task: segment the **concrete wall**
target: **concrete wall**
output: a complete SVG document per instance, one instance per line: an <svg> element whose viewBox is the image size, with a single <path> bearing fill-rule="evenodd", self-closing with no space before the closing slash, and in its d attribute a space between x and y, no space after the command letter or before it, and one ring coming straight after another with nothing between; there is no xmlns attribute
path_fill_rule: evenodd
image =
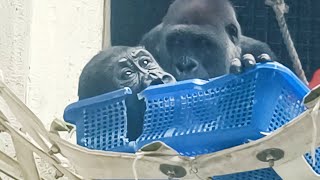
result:
<svg viewBox="0 0 320 180"><path fill-rule="evenodd" d="M103 0L33 0L33 11L31 31L30 54L30 71L27 86L27 95L26 102L29 107L43 119L48 123L55 117L62 118L62 113L66 105L77 100L77 82L82 68L89 59L101 49L102 45L103 23Z"/></svg>
<svg viewBox="0 0 320 180"><path fill-rule="evenodd" d="M0 0L0 67L4 74L5 81L19 97L23 100L25 100L25 96L26 82L28 75L28 58L29 54L28 54L30 38L31 12L31 4L23 0Z"/></svg>
<svg viewBox="0 0 320 180"><path fill-rule="evenodd" d="M3 72L5 81L14 92L42 119L47 128L55 117L62 118L64 108L69 104L77 100L77 88L78 78L83 67L93 55L97 53L102 48L103 44L102 39L106 39L104 46L109 46L109 13L105 12L106 19L104 16L104 8L109 9L109 0L104 5L104 0L0 0L0 68ZM11 146L11 142L7 135L2 133L0 136L0 149L14 156L14 152ZM46 179L51 179L53 170L48 168L46 164L42 164L40 168ZM0 109L5 111L11 118L14 123L14 119L10 114L0 98ZM104 23L107 24L107 30L103 29Z"/></svg>

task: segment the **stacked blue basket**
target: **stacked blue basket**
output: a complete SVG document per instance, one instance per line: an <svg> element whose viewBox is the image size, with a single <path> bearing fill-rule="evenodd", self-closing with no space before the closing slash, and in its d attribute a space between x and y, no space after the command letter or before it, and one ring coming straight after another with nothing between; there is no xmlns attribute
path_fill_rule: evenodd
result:
<svg viewBox="0 0 320 180"><path fill-rule="evenodd" d="M305 110L302 100L309 90L290 70L275 61L263 64L258 64L256 68L247 71L239 75L225 75L208 81L198 80L191 80L170 84L152 86L138 95L145 99L146 109L142 135L134 142L129 142L126 136L127 124L125 98L131 95L131 91L127 88L80 101L66 107L64 116L65 120L77 126L77 144L93 149L126 152L134 152L146 144L158 140L163 141L185 156L194 156L214 152L264 137L261 132L272 132L297 116ZM249 179L278 179L282 179L271 169L265 169L256 171L223 176L217 178L235 179L245 176ZM317 171L318 167L312 167Z"/></svg>

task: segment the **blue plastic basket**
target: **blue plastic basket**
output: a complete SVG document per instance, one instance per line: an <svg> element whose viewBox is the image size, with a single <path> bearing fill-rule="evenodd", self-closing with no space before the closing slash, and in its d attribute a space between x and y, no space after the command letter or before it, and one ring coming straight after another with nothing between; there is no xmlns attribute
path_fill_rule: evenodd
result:
<svg viewBox="0 0 320 180"><path fill-rule="evenodd" d="M282 126L297 116L305 110L302 100L304 96L309 90L293 73L283 66L278 63L268 63L264 64L260 64L254 69L248 71L240 75L227 75L207 81L199 80L194 80L184 81L174 84L153 86L143 91L140 95L145 98L147 107L144 120L143 134L137 139L137 148L156 140L160 140L166 143L178 151L181 155L191 156L213 152L248 142L248 140L255 140L264 136L260 132L270 132Z"/></svg>
<svg viewBox="0 0 320 180"><path fill-rule="evenodd" d="M91 149L100 150L108 150L128 152L133 152L133 149L127 149L127 145L129 144L129 140L126 136L127 132L127 116L126 111L125 98L132 93L129 88L125 88L113 92L82 100L78 102L72 104L68 106L65 110L64 115L64 119L69 122L76 125L77 139L77 144Z"/></svg>
<svg viewBox="0 0 320 180"><path fill-rule="evenodd" d="M212 178L215 180L281 180L282 178L278 176L278 174L271 168L266 168L268 169L263 169L252 171L245 172L232 174L220 176L216 176Z"/></svg>
<svg viewBox="0 0 320 180"><path fill-rule="evenodd" d="M213 152L245 143L263 137L262 132L272 132L297 116L305 110L302 100L304 96L309 90L290 70L275 61L270 63L259 64L254 68L238 75L225 75L208 81L198 80L183 81L173 84L151 86L139 95L145 98L146 110L142 135L134 142L129 142L126 136L127 130L127 122L125 100L132 92L127 88L91 98L79 101L68 106L65 110L64 119L77 126L77 143L91 149L127 152L133 152L149 142L159 140L163 141L178 151L181 155L192 156ZM272 179L281 179L271 168L261 170L222 176L218 177L229 179L246 176L251 177L262 174ZM314 170L319 170L319 164ZM320 157L319 152L316 157Z"/></svg>
<svg viewBox="0 0 320 180"><path fill-rule="evenodd" d="M189 80L171 84L151 86L139 95L145 98L147 108L145 114L143 132L136 142L129 142L126 136L127 130L127 122L125 100L132 92L127 88L76 102L65 108L64 119L77 126L77 144L93 149L133 152L149 142L157 140L163 141L174 148L182 155L191 156L212 152L245 143L249 140L255 140L264 136L260 132L270 132L282 126L305 110L302 100L304 96L309 90L290 70L276 62L258 64L257 67L239 75L225 75L208 81L198 80Z"/></svg>
<svg viewBox="0 0 320 180"><path fill-rule="evenodd" d="M316 162L314 166L313 163L312 157L310 153L305 154L304 156L307 162L314 171L316 174L320 176L320 148L319 146L316 150L316 160L315 158Z"/></svg>

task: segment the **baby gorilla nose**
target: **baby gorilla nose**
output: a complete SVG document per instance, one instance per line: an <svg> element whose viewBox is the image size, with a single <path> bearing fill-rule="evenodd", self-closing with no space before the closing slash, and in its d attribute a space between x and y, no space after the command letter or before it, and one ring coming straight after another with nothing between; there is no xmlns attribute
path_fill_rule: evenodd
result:
<svg viewBox="0 0 320 180"><path fill-rule="evenodd" d="M159 78L154 80L149 84L151 85L155 85L164 84L164 82Z"/></svg>
<svg viewBox="0 0 320 180"><path fill-rule="evenodd" d="M164 75L162 78L162 82L167 83L169 83L176 82L175 78L171 75Z"/></svg>
<svg viewBox="0 0 320 180"><path fill-rule="evenodd" d="M198 63L194 60L191 58L185 56L181 58L176 65L177 70L181 73L186 72L191 72L196 70L198 66Z"/></svg>
<svg viewBox="0 0 320 180"><path fill-rule="evenodd" d="M155 85L164 84L176 82L175 78L171 75L170 74L166 74L161 77L159 77L159 76L153 80L152 81L150 84L151 85Z"/></svg>

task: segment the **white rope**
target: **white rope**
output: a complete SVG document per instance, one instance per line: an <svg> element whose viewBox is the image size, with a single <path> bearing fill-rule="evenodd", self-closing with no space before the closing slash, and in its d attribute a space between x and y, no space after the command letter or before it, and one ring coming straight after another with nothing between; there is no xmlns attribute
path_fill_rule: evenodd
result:
<svg viewBox="0 0 320 180"><path fill-rule="evenodd" d="M3 72L0 68L0 81L3 82L4 82L4 79Z"/></svg>
<svg viewBox="0 0 320 180"><path fill-rule="evenodd" d="M136 154L136 156L133 162L132 166L132 170L134 175L134 179L137 180L139 180L137 172L136 165L137 161L143 157L143 155Z"/></svg>
<svg viewBox="0 0 320 180"><path fill-rule="evenodd" d="M320 103L320 99L319 99L313 109L311 113L311 116L313 124L313 131L311 147L311 153L312 161L312 165L315 166L316 162L316 150L317 146L316 148L317 140L317 122L315 121L319 120L319 111Z"/></svg>
<svg viewBox="0 0 320 180"><path fill-rule="evenodd" d="M300 61L298 54L296 50L293 42L285 19L284 14L288 12L288 7L285 3L284 0L265 0L265 4L272 7L275 13L278 24L285 44L289 53L289 55L293 63L293 67L299 78L307 85L308 85L308 81L307 80Z"/></svg>
<svg viewBox="0 0 320 180"><path fill-rule="evenodd" d="M190 169L189 171L190 173L195 175L198 180L207 180L212 179L211 177L205 178L201 177L198 173L198 168L194 166L194 161L196 160L195 157L191 157L191 161L189 161L189 165Z"/></svg>

